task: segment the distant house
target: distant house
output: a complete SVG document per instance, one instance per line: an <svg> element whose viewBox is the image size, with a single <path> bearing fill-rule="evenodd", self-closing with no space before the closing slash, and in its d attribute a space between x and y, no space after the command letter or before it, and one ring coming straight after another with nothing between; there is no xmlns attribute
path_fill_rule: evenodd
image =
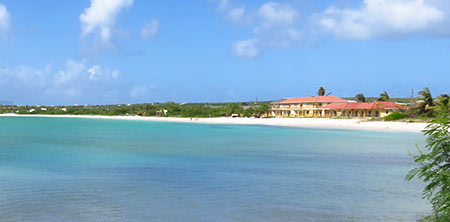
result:
<svg viewBox="0 0 450 222"><path fill-rule="evenodd" d="M156 115L159 116L163 116L167 115L168 111L168 110L163 109L163 110L156 111Z"/></svg>
<svg viewBox="0 0 450 222"><path fill-rule="evenodd" d="M315 97L296 97L275 102L272 103L271 109L268 109L267 116L278 117L328 117L326 118L341 117L367 118L374 117L383 117L388 115L393 112L405 110L409 107L393 102L356 102L350 101L334 96L319 96Z"/></svg>

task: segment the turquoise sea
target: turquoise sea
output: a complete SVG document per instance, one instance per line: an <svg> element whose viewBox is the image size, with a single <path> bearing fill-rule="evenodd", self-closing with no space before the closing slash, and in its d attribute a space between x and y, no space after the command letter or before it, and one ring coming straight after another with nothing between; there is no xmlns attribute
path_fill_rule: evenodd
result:
<svg viewBox="0 0 450 222"><path fill-rule="evenodd" d="M0 221L413 221L430 212L430 207L421 197L422 184L418 182L404 182L405 175L414 166L408 151L416 151L416 145L423 146L425 140L421 134L340 130L324 130L261 126L226 125L70 118L12 117L0 117Z"/></svg>

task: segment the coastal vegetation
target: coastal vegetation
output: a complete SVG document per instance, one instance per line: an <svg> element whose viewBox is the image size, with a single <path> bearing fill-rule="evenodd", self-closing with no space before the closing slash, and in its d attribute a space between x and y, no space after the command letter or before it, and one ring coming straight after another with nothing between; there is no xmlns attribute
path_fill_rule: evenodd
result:
<svg viewBox="0 0 450 222"><path fill-rule="evenodd" d="M419 149L419 154L413 158L419 166L410 171L406 178L409 181L415 178L422 179L426 184L426 185L423 191L423 197L430 201L433 210L432 214L424 218L423 221L442 222L446 222L450 221L450 120L449 116L445 116L434 119L423 133L427 136L427 144L424 150Z"/></svg>
<svg viewBox="0 0 450 222"><path fill-rule="evenodd" d="M131 104L101 105L84 105L62 106L0 106L0 113L32 114L67 115L95 115L118 116L136 116L153 116L188 117L220 117L231 116L232 114L236 114L247 117L256 116L260 116L268 110L270 102L251 102L229 103L182 103L169 102L165 103Z"/></svg>
<svg viewBox="0 0 450 222"><path fill-rule="evenodd" d="M5 113L27 114L72 115L96 115L119 116L156 116L179 117L227 117L231 116L252 117L259 117L264 115L270 108L271 101L261 101L259 102L241 102L219 103L177 103L173 102L159 103L131 104L99 105L83 105L61 106L28 106L0 105L0 114ZM450 98L449 94L443 94L433 99L430 88L425 88L418 93L418 97L414 98L391 98L386 90L377 97L367 97L362 93L357 94L355 97L345 98L344 99L360 102L391 101L409 107L407 110L400 112L393 112L384 118L380 117L372 117L371 120L400 121L429 121L438 117L450 114ZM318 87L317 95L326 95L326 89L323 87Z"/></svg>
<svg viewBox="0 0 450 222"><path fill-rule="evenodd" d="M433 99L430 89L426 87L418 93L420 95L409 104L409 109L402 113L405 120L406 119L414 119L431 120L437 118L449 116L450 112L449 94L443 94ZM393 113L390 115L396 115L397 117L401 117L397 114ZM388 116L386 120L389 120Z"/></svg>

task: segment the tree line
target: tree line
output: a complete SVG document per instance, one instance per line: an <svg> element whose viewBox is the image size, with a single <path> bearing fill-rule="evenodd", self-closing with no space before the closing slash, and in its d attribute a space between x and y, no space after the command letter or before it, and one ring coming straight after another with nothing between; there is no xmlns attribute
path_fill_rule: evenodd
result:
<svg viewBox="0 0 450 222"><path fill-rule="evenodd" d="M223 117L230 116L233 114L237 114L241 116L249 117L253 116L258 117L265 113L270 107L270 102L216 103L193 103L181 104L173 102L168 102L166 103L140 104L132 104L127 105L123 104L111 105L96 105L74 106L0 106L0 113L33 114L39 114L60 115L64 114L69 115L95 115L118 116L123 116L127 115L136 116L160 116L183 117Z"/></svg>

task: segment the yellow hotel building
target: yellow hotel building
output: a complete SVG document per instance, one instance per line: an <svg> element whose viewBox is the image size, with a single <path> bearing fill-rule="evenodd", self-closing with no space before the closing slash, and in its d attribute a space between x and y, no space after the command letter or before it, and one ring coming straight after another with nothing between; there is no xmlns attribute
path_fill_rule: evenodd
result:
<svg viewBox="0 0 450 222"><path fill-rule="evenodd" d="M390 113L407 109L408 107L392 102L383 102L379 101L375 102L353 102L334 96L319 96L315 97L296 97L272 103L271 109L268 109L267 116L274 117L324 117L329 118L340 117L361 118L384 117L390 114Z"/></svg>
<svg viewBox="0 0 450 222"><path fill-rule="evenodd" d="M268 111L268 115L274 117L321 117L325 116L325 110L321 109L322 105L327 105L333 103L348 103L348 100L343 99L335 96L319 96L315 97L296 97L272 103L271 109Z"/></svg>

